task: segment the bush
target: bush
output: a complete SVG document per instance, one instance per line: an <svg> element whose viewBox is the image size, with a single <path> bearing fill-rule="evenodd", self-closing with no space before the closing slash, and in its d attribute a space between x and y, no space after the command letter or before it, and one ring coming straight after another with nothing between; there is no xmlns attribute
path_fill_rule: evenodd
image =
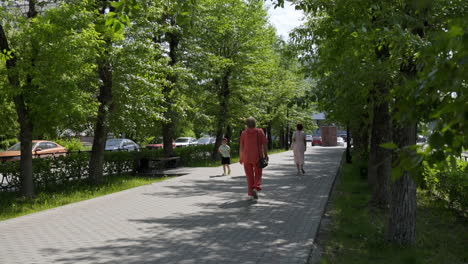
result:
<svg viewBox="0 0 468 264"><path fill-rule="evenodd" d="M468 162L459 161L455 169L446 169L442 170L429 166L428 163L424 162L424 187L428 189L430 192L444 200L450 208L458 210L462 212L467 212L468 208Z"/></svg>
<svg viewBox="0 0 468 264"><path fill-rule="evenodd" d="M211 155L214 149L214 145L201 145L199 146L193 146L178 148L174 150L176 156L179 156L181 161L182 165L186 166L197 165L200 163L205 163L213 161L213 159ZM231 158L239 156L239 144L230 144L231 154Z"/></svg>
<svg viewBox="0 0 468 264"><path fill-rule="evenodd" d="M65 156L39 158L33 159L33 177L34 185L39 188L45 187L70 181L83 180L88 179L88 165L90 157L90 152L70 152ZM110 176L117 175L132 171L134 168L134 160L137 152L116 151L118 152L106 152L104 156L104 172L106 176ZM19 178L20 164L19 160L10 162L0 162L0 174L4 178L0 178L0 183L3 179L3 184L0 185L0 189L16 191L20 189L20 182Z"/></svg>
<svg viewBox="0 0 468 264"><path fill-rule="evenodd" d="M63 139L58 139L54 141L58 143L58 144L66 148L68 152L84 151L85 149L84 145L77 139L69 139L61 140Z"/></svg>
<svg viewBox="0 0 468 264"><path fill-rule="evenodd" d="M81 143L76 140L57 141L57 143L65 145L69 151L66 156L53 157L49 157L33 159L33 178L35 186L40 188L71 181L83 180L88 178L88 165L91 151L82 151L70 152L70 150L77 150ZM138 167L141 159L155 159L163 157L163 149L151 150L142 149L141 151L119 151L105 152L104 157L104 172L107 177L135 171ZM185 166L199 166L213 161L211 156L214 146L212 145L203 145L199 146L192 146L174 149L175 155L180 157L181 164ZM0 163L0 175L4 176L0 179L4 184L0 185L0 189L17 191L20 187L19 172L19 161L5 162ZM231 144L231 157L239 157L239 148L238 144Z"/></svg>
<svg viewBox="0 0 468 264"><path fill-rule="evenodd" d="M9 139L1 141L0 142L0 150L5 150L7 149L18 142L19 141L15 138L11 139Z"/></svg>

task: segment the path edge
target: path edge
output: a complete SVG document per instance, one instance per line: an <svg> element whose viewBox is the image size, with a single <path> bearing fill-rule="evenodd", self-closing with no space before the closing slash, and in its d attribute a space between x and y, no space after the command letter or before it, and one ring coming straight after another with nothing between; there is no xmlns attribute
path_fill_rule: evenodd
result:
<svg viewBox="0 0 468 264"><path fill-rule="evenodd" d="M330 199L332 194L335 189L337 180L341 174L344 163L345 152L343 152L341 158L339 165L332 184L330 189L328 193L327 199L321 213L320 214L320 220L315 231L315 236L311 239L313 239L313 242L311 247L309 253L306 263L307 264L318 264L320 260L321 256L321 250L317 243L317 238L319 234L320 230L322 226L322 221L325 213L326 213L329 206Z"/></svg>

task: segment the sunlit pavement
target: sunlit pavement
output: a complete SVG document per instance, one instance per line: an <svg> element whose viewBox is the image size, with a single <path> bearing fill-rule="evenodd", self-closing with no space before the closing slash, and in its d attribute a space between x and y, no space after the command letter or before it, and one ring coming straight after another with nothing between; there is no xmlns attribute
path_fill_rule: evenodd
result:
<svg viewBox="0 0 468 264"><path fill-rule="evenodd" d="M333 183L339 167L344 147L309 147L306 153L306 175L297 175L291 151L270 156L270 164L264 171L263 190L257 203L247 200L246 181L241 164L233 164L231 176L221 176L223 168L179 168L170 173L189 173L184 176L33 214L0 222L0 264L17 263L114 263L207 264L242 263L285 264L306 263Z"/></svg>

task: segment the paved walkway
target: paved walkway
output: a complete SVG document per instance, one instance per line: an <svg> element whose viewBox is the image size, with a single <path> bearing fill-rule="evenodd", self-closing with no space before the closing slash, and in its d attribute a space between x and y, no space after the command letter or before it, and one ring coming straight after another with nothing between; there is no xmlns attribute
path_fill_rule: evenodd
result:
<svg viewBox="0 0 468 264"><path fill-rule="evenodd" d="M178 264L192 263L197 264L293 264L306 263L333 182L336 175L344 148L336 147L329 148L309 147L306 154L306 176L296 176L291 151L270 156L270 165L264 172L263 190L257 203L246 201L246 182L242 168L238 163L232 165L233 173L229 176L220 176L221 168L176 169L180 173L190 173L184 176L41 212L0 222L0 264L51 263L73 264L82 263L118 263L139 264L143 263Z"/></svg>

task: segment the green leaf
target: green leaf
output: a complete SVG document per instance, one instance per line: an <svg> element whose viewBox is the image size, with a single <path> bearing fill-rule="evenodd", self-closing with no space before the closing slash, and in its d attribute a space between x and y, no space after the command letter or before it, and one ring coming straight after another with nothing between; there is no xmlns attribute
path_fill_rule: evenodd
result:
<svg viewBox="0 0 468 264"><path fill-rule="evenodd" d="M116 20L115 21L113 25L113 28L114 32L119 33L121 33L123 31L124 27L124 26L120 21Z"/></svg>
<svg viewBox="0 0 468 264"><path fill-rule="evenodd" d="M111 4L111 6L117 9L125 3L123 1L119 1L117 2L113 1L109 3Z"/></svg>
<svg viewBox="0 0 468 264"><path fill-rule="evenodd" d="M110 13L107 13L106 17L109 18L113 18L117 16L117 13L113 12L108 12Z"/></svg>
<svg viewBox="0 0 468 264"><path fill-rule="evenodd" d="M443 147L444 143L444 139L442 135L438 131L431 134L431 136L429 138L429 142L430 146L434 149L439 149Z"/></svg>
<svg viewBox="0 0 468 264"><path fill-rule="evenodd" d="M401 166L397 166L397 167L392 168L391 175L392 180L394 181L398 180L401 176L403 176L404 171L403 170Z"/></svg>
<svg viewBox="0 0 468 264"><path fill-rule="evenodd" d="M391 142L387 142L389 143L385 143L378 145L381 147L387 149L393 150L398 148L398 147L395 143Z"/></svg>

